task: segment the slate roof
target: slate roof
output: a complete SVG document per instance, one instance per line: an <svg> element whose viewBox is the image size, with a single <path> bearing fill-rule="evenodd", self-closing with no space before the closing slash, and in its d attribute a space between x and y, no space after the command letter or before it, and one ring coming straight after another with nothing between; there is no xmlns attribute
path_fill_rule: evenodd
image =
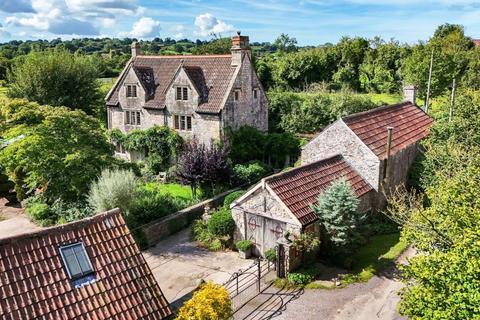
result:
<svg viewBox="0 0 480 320"><path fill-rule="evenodd" d="M340 154L336 156L298 167L288 171L266 178L265 181L268 185L304 226L316 221L318 218L310 207L310 205L316 202L319 193L323 191L335 181L340 178L345 178L350 184L357 197L360 197L373 189L345 160Z"/></svg>
<svg viewBox="0 0 480 320"><path fill-rule="evenodd" d="M0 319L114 319L163 319L171 314L168 304L136 244L118 209L82 220L64 225L0 240ZM59 252L59 246L71 244L82 241L93 266L95 282L75 288L68 276Z"/></svg>
<svg viewBox="0 0 480 320"><path fill-rule="evenodd" d="M342 118L345 123L363 142L370 149L381 159L386 159L387 126L393 127L391 156L392 155L427 136L433 121L426 113L417 106L408 101L390 106L385 106L352 115Z"/></svg>
<svg viewBox="0 0 480 320"><path fill-rule="evenodd" d="M223 100L227 92L228 87L234 74L236 67L231 65L231 55L196 55L156 56L145 56L141 55L134 58L127 66L127 72L130 67L137 68L150 68L153 74L155 91L153 95L148 99L144 107L152 109L165 109L165 96L166 90L172 81L179 68L184 68L190 78L202 96L201 102L196 111L207 113L219 113L223 107ZM118 85L107 99L107 105L114 106L118 104L118 94L119 88ZM118 80L117 84L122 83L122 79Z"/></svg>

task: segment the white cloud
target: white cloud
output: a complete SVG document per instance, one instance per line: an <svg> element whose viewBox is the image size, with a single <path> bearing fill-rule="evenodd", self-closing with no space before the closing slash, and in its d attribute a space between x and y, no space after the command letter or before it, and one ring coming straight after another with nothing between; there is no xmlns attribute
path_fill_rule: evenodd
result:
<svg viewBox="0 0 480 320"><path fill-rule="evenodd" d="M118 35L123 36L128 36L138 38L151 38L159 36L161 28L160 27L160 22L149 17L143 17L133 24L132 31L126 33L122 32Z"/></svg>
<svg viewBox="0 0 480 320"><path fill-rule="evenodd" d="M234 30L233 26L228 24L223 21L218 19L209 13L205 13L196 17L194 24L198 29L195 33L198 35L205 37L213 34L217 34L226 32L230 32Z"/></svg>
<svg viewBox="0 0 480 320"><path fill-rule="evenodd" d="M101 19L100 23L103 28L105 28L109 29L114 27L116 23L115 19L109 18L103 18L105 19Z"/></svg>

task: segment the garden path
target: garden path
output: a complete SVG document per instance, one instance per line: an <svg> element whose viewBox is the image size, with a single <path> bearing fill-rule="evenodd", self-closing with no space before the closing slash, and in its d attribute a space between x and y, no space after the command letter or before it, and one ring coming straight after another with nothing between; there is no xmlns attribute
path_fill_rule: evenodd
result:
<svg viewBox="0 0 480 320"><path fill-rule="evenodd" d="M190 293L197 287L201 280L211 280L216 283L221 284L228 280L233 273L252 264L252 260L247 260L239 258L237 252L212 252L202 248L199 248L191 238L191 229L187 228L160 242L154 247L144 251L143 254L164 294L169 302L172 303L174 308L179 306L183 300L189 297Z"/></svg>

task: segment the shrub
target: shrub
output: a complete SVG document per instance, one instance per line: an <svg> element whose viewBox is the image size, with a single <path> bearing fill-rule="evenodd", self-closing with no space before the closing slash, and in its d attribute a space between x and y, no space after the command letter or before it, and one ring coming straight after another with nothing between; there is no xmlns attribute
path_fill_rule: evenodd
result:
<svg viewBox="0 0 480 320"><path fill-rule="evenodd" d="M58 218L58 223L65 223L74 221L78 220L94 215L95 213L94 209L87 204L82 202L78 202L70 203L64 201L58 198L50 207L51 212Z"/></svg>
<svg viewBox="0 0 480 320"><path fill-rule="evenodd" d="M221 240L217 238L210 242L209 246L208 244L208 249L212 251L217 251L222 250L224 246L223 245Z"/></svg>
<svg viewBox="0 0 480 320"><path fill-rule="evenodd" d="M287 278L290 283L296 286L302 286L306 285L314 280L313 276L309 275L310 274L298 273L289 273Z"/></svg>
<svg viewBox="0 0 480 320"><path fill-rule="evenodd" d="M90 191L88 195L88 203L98 212L103 212L118 207L124 213L128 213L136 192L137 181L133 172L125 170L113 170L107 169L102 171L99 179L91 184Z"/></svg>
<svg viewBox="0 0 480 320"><path fill-rule="evenodd" d="M239 240L241 241L237 241L235 245L238 250L242 251L246 251L253 247L253 243L249 240Z"/></svg>
<svg viewBox="0 0 480 320"><path fill-rule="evenodd" d="M216 236L230 236L235 229L235 223L232 217L231 211L228 209L222 208L212 214L212 215L208 222L208 228L209 232Z"/></svg>
<svg viewBox="0 0 480 320"><path fill-rule="evenodd" d="M179 310L177 320L188 320L199 319L212 320L216 319L221 320L226 319L230 319L233 313L231 300L227 290L220 285L215 284L210 281L202 286L199 290L194 293L191 299L186 302Z"/></svg>
<svg viewBox="0 0 480 320"><path fill-rule="evenodd" d="M231 203L232 203L237 199L242 196L245 192L246 191L240 190L239 191L235 191L226 196L224 200L223 206L228 209Z"/></svg>
<svg viewBox="0 0 480 320"><path fill-rule="evenodd" d="M129 212L126 217L127 222L130 228L136 227L158 219L173 213L188 206L190 202L177 198L172 197L170 194L161 194L154 190L149 190L142 188L136 192L135 199L131 204Z"/></svg>
<svg viewBox="0 0 480 320"><path fill-rule="evenodd" d="M269 249L264 252L264 254L266 259L271 262L276 262L277 256L276 250L272 248Z"/></svg>
<svg viewBox="0 0 480 320"><path fill-rule="evenodd" d="M56 218L46 203L38 202L32 202L26 209L26 211L30 218L42 226L46 226L55 224Z"/></svg>
<svg viewBox="0 0 480 320"><path fill-rule="evenodd" d="M236 180L241 184L248 184L250 185L255 183L268 174L269 170L267 169L266 165L259 161L255 161L247 164L238 164L234 166L233 171Z"/></svg>

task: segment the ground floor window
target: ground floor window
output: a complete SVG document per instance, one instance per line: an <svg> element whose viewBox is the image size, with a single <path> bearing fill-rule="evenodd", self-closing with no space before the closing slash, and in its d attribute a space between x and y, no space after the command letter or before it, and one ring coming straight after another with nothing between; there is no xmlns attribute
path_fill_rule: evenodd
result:
<svg viewBox="0 0 480 320"><path fill-rule="evenodd" d="M126 149L118 142L117 142L113 145L115 145L115 151L118 153L122 153L122 154L126 153Z"/></svg>
<svg viewBox="0 0 480 320"><path fill-rule="evenodd" d="M141 124L141 112L139 111L125 111L125 124L128 125L133 125L140 126Z"/></svg>
<svg viewBox="0 0 480 320"><path fill-rule="evenodd" d="M192 118L191 116L179 115L174 115L174 128L177 130L187 131L191 131L192 129Z"/></svg>

